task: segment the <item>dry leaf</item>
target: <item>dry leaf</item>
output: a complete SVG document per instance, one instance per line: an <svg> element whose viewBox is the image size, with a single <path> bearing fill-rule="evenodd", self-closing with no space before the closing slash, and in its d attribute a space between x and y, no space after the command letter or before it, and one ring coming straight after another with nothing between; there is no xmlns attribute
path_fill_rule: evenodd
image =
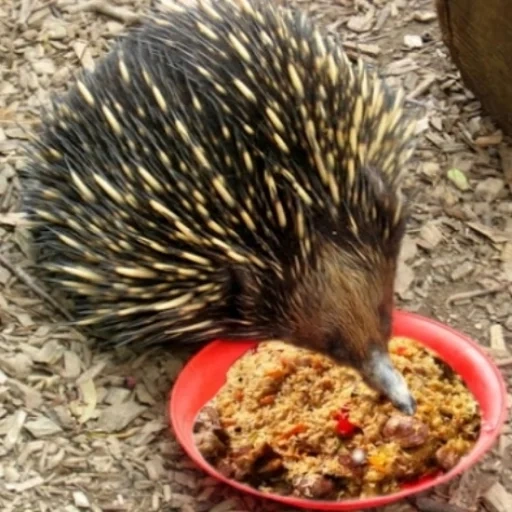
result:
<svg viewBox="0 0 512 512"><path fill-rule="evenodd" d="M448 180L454 184L458 189L462 191L466 191L471 188L467 178L465 174L459 169L454 168L447 171L447 176Z"/></svg>

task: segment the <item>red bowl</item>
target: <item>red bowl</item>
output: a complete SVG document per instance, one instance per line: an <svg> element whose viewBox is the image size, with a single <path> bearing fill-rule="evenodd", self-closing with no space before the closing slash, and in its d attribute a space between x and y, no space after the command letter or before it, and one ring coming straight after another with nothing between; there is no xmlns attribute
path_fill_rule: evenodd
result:
<svg viewBox="0 0 512 512"><path fill-rule="evenodd" d="M319 510L358 510L383 506L449 481L475 464L493 445L501 430L507 415L505 383L498 369L482 349L474 342L463 335L437 322L414 314L398 311L394 315L393 335L412 338L434 351L461 376L480 405L482 417L481 433L472 451L449 472L408 485L400 491L393 494L361 499L350 499L338 501L322 501L283 496L262 492L224 476L206 462L196 447L193 438L193 426L197 415L204 405L216 394L226 381L226 373L236 360L257 344L252 342L233 342L215 341L205 347L190 360L178 377L171 394L169 409L172 426L177 439L191 459L208 474L237 489L261 498L269 499L291 506Z"/></svg>

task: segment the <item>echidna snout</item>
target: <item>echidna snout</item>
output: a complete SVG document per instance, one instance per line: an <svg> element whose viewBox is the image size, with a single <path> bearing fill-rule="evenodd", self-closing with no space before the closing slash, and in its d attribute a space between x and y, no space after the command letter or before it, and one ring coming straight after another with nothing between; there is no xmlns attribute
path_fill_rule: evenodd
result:
<svg viewBox="0 0 512 512"><path fill-rule="evenodd" d="M410 391L404 378L394 367L387 351L376 349L371 352L370 358L366 362L361 371L362 376L370 386L382 392L393 404L398 409L405 414L412 415L416 412L416 402Z"/></svg>
<svg viewBox="0 0 512 512"><path fill-rule="evenodd" d="M316 266L307 270L294 286L289 303L290 343L325 354L338 363L357 369L368 384L389 398L396 407L406 414L414 414L415 403L402 376L394 369L388 353L388 344L392 330L393 289L396 267L396 251L389 253L387 257L367 250L362 252L342 248L331 241L326 241L318 252Z"/></svg>

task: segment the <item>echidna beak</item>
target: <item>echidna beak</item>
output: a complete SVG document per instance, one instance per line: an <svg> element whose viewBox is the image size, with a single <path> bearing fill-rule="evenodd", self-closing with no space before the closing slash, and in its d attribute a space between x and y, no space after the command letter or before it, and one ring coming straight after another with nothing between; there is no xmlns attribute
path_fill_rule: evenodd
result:
<svg viewBox="0 0 512 512"><path fill-rule="evenodd" d="M371 355L370 359L363 368L363 375L368 384L376 390L382 392L398 410L407 415L413 415L416 411L416 402L410 391L404 378L394 367L388 354L382 351L374 351Z"/></svg>

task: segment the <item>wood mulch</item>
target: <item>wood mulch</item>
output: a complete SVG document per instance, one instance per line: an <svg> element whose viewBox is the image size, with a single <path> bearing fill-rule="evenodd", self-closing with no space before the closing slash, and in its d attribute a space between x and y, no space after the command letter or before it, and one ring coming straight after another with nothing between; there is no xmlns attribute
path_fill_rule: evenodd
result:
<svg viewBox="0 0 512 512"><path fill-rule="evenodd" d="M25 228L17 212L20 191L17 175L22 165L19 148L51 92L65 89L76 69L93 66L127 24L131 24L148 4L149 0L17 0L0 2L0 509L6 512L143 511L223 512L238 511L291 511L283 507L244 496L196 471L169 431L166 412L169 389L190 354L159 349L142 354L127 350L100 352L81 333L58 324L67 316L65 304L59 303L31 277L31 250ZM350 54L378 64L391 82L405 85L410 105L420 113L419 146L406 183L413 202L412 218L404 245L397 283L397 296L400 307L439 319L476 338L496 358L512 390L512 305L511 296L512 264L512 145L484 114L474 96L465 89L440 37L433 0L296 0L330 31L340 33ZM512 512L512 431L508 422L494 451L462 477L421 497L385 508L385 512Z"/></svg>

